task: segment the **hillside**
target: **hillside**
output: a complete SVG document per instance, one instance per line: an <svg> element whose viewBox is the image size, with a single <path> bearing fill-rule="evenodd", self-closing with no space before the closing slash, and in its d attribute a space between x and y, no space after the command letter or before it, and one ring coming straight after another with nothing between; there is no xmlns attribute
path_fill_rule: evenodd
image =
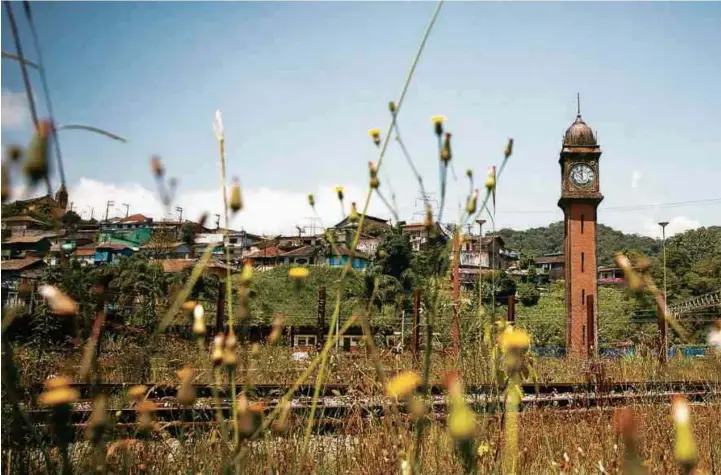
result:
<svg viewBox="0 0 721 475"><path fill-rule="evenodd" d="M564 230L563 222L557 222L544 227L533 228L521 231L510 229L502 229L498 232L509 248L520 251L525 255L537 257L549 253L562 252L563 248ZM599 223L598 234L598 253L600 265L609 265L613 263L614 254L619 251L638 250L649 256L657 255L661 249L661 242L649 237L642 236L635 234L627 234Z"/></svg>

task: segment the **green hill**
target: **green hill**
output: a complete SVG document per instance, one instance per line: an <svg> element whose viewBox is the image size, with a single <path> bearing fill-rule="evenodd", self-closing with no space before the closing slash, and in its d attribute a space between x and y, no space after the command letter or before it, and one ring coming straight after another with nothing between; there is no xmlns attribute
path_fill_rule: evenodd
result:
<svg viewBox="0 0 721 475"><path fill-rule="evenodd" d="M564 228L563 222L556 222L544 227L533 228L521 231L510 229L501 229L498 233L504 240L509 248L520 251L523 255L539 257L545 254L563 252ZM600 265L612 265L615 252L634 250L640 251L649 256L654 256L659 254L661 250L661 242L652 238L633 234L627 234L599 223L598 232L598 253Z"/></svg>

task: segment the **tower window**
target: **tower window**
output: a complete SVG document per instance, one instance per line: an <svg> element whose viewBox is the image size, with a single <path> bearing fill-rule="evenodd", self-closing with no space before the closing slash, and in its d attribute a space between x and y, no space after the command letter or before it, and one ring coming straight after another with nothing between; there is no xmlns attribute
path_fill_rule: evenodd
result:
<svg viewBox="0 0 721 475"><path fill-rule="evenodd" d="M581 234L585 233L584 232L584 229L585 217L582 213L581 217L580 226Z"/></svg>
<svg viewBox="0 0 721 475"><path fill-rule="evenodd" d="M586 301L585 289L582 289L581 296L581 305L585 305Z"/></svg>
<svg viewBox="0 0 721 475"><path fill-rule="evenodd" d="M585 254L583 251L581 254L581 272L584 272L585 262Z"/></svg>

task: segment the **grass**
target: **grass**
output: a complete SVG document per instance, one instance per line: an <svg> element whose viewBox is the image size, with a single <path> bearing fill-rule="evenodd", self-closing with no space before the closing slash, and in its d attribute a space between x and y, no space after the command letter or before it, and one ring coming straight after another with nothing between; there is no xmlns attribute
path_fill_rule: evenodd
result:
<svg viewBox="0 0 721 475"><path fill-rule="evenodd" d="M611 410L559 411L537 409L517 413L521 382L585 382L589 361L576 358L535 358L528 354L529 335L501 321L494 304L489 316L479 304L478 318L483 324L482 337L453 354L435 353L428 344L418 362L409 354L393 354L373 347L369 324L373 306L335 331L352 258L328 296L334 307L324 347L307 362L295 362L288 347L238 345L234 330L247 315L251 267L243 268L238 296L239 311L235 316L230 269L226 275L228 332L209 347L201 328L193 342L162 332L174 320L211 255L209 247L159 323L159 333L138 338L102 334L104 284L96 288L98 309L92 334L84 348L64 351L36 346L10 346L3 340L3 389L13 408L12 430L19 429L24 413L16 391L19 386L46 381L42 401L52 409L53 422L47 429L55 435L53 444L31 444L3 429L3 457L8 473L40 471L126 473L359 473L364 474L411 473L667 473L716 472L721 456L720 404L692 406L676 400L673 421L667 404L635 406L633 423L616 427ZM128 397L95 398L87 441L74 443L68 423L69 411L79 395L57 375L80 381L178 384L177 371L188 366L195 370L195 383L229 384L232 388L232 417L208 435L184 434L176 439L151 419L156 403L146 400L142 389L133 390L132 407L143 422L134 438L114 439L108 411L129 403ZM345 383L377 392L388 391L406 406L406 416L394 410L381 420L365 419L359 413L349 416L333 436L322 436L314 431L323 415L316 412L320 389L329 382ZM675 359L663 364L652 358L640 356L603 361L605 379L611 381L702 380L712 382L721 379L719 358ZM408 87L443 2L439 2L422 38L397 102L390 105L391 119L385 135L373 137L378 150L377 165L371 165L369 185L360 215L353 202L351 216L358 220L350 254L357 248L370 201L375 194L395 212L378 188L378 176L393 133L422 189L423 182L399 135L398 120ZM248 389L258 383L283 383L294 387L312 380L315 387L309 418L284 423L293 390L289 389L268 417L244 396ZM491 167L480 204L471 172L466 208L458 222L460 229L486 212L494 219L496 188L513 150L510 138L499 168ZM421 285L424 289L426 341L430 341L434 324L449 317L439 303L439 295L448 282L448 272L439 263ZM463 399L463 385L493 383L505 407L498 413L474 413ZM450 139L441 116L433 118L440 167L441 213L445 199L449 164L454 175ZM226 182L224 135L218 112L217 131L226 229L230 210L242 210L239 183L233 182L229 204ZM357 318L369 343L368 352L352 355L334 352L334 343ZM429 408L428 394L417 394L419 383L443 383L448 393L448 416L442 419ZM619 261L635 291L652 293L659 308L665 308L661 293L646 275L637 275L628 261ZM48 145L33 150L34 170L47 180ZM165 207L171 206L162 165L154 158L152 164ZM632 444L636 433L643 464L633 469ZM434 230L433 213L427 208L426 229ZM288 276L298 282L308 274L297 270ZM666 315L662 315L681 337L684 332ZM342 210L346 209L341 188L337 193ZM493 215L489 212L488 200L493 199ZM50 308L58 304L47 298ZM450 253L451 239L444 250Z"/></svg>
<svg viewBox="0 0 721 475"><path fill-rule="evenodd" d="M108 383L134 383L145 382L178 384L176 372L186 365L197 368L196 383L213 383L213 377L206 368L209 355L205 348L202 352L196 343L181 337L166 334L158 336L150 350L144 338L125 336L104 341L100 352L99 365L102 381ZM721 381L719 357L689 358L673 358L665 365L661 365L656 358L649 356L629 356L603 360L605 375L609 381ZM308 365L291 359L293 350L285 346L260 345L255 356L244 350L238 350L240 365L237 376L238 381L251 384L292 384ZM62 350L31 345L15 347L15 359L24 385L44 382L50 375L76 375L82 356L81 350ZM375 362L363 350L355 353L330 353L327 383L345 383L362 387L372 387L377 382ZM438 385L451 370L461 369L466 384L488 383L488 365L474 352L466 350L460 358L440 353L433 355L429 381ZM578 358L538 357L532 362L540 383L584 382L588 361ZM392 375L413 367L412 355L408 352L401 354L394 354L382 348L380 359L384 372Z"/></svg>

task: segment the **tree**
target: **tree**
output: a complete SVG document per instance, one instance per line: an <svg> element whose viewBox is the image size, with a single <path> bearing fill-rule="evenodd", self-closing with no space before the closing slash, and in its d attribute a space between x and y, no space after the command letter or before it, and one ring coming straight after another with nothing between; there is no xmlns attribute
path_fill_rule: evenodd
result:
<svg viewBox="0 0 721 475"><path fill-rule="evenodd" d="M410 268L413 257L412 247L410 241L409 235L403 232L401 226L397 226L386 234L377 249L374 264L380 274L391 276L400 282L405 271Z"/></svg>
<svg viewBox="0 0 721 475"><path fill-rule="evenodd" d="M194 248L194 245L197 233L197 229L198 225L195 223L183 223L181 230L182 237L182 241L188 245L192 252Z"/></svg>
<svg viewBox="0 0 721 475"><path fill-rule="evenodd" d="M70 210L64 214L60 219L60 221L65 228L71 230L76 230L79 224L82 223L82 219L74 210Z"/></svg>
<svg viewBox="0 0 721 475"><path fill-rule="evenodd" d="M519 299L522 305L527 306L533 306L537 304L540 298L540 293L537 288L533 284L529 283L520 283L517 287L517 291Z"/></svg>

